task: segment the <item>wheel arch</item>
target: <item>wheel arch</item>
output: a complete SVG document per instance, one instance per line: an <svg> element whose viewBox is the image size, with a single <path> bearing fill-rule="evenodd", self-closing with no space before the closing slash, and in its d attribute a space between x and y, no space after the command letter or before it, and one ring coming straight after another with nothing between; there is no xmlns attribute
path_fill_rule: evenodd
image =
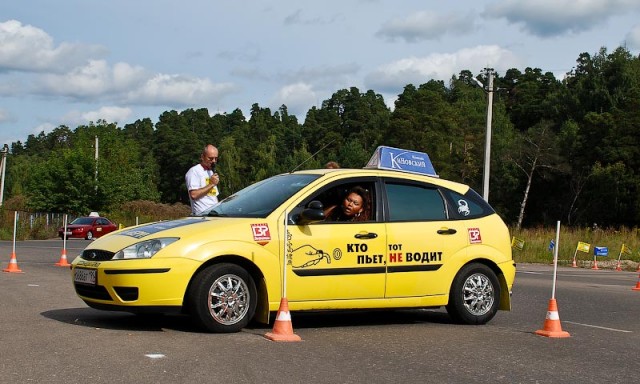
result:
<svg viewBox="0 0 640 384"><path fill-rule="evenodd" d="M484 265L491 269L497 277L500 287L500 301L498 307L499 310L505 310L509 311L511 308L511 294L507 280L504 273L500 267L493 261L489 259L483 258L478 258L476 259L472 259L468 261L462 265L458 272L468 265L471 264L476 263Z"/></svg>
<svg viewBox="0 0 640 384"><path fill-rule="evenodd" d="M253 320L267 324L269 320L269 306L268 291L264 275L260 268L250 260L242 256L229 254L230 255L223 255L212 258L203 263L193 274L189 282L183 298L184 305L183 310L184 313L189 313L188 302L188 297L195 277L203 270L212 265L226 263L238 265L249 273L256 286L257 296L257 305Z"/></svg>

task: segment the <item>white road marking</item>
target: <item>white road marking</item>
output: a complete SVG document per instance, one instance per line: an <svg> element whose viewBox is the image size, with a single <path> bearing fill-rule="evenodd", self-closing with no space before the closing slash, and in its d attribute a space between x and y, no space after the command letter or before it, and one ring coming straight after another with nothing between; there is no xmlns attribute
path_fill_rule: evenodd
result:
<svg viewBox="0 0 640 384"><path fill-rule="evenodd" d="M616 329L612 328L605 327L592 325L574 322L568 321L562 321L565 323L569 323L577 325L581 325L583 326L595 328L612 331L618 332L629 333L633 333L633 331Z"/></svg>
<svg viewBox="0 0 640 384"><path fill-rule="evenodd" d="M164 354L145 354L145 356L150 358L153 359L158 359L166 357Z"/></svg>

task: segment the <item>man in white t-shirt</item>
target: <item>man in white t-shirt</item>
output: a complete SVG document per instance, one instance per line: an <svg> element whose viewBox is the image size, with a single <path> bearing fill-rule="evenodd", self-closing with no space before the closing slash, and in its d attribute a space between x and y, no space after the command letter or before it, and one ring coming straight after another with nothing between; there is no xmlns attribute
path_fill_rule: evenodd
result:
<svg viewBox="0 0 640 384"><path fill-rule="evenodd" d="M215 170L218 159L218 149L209 143L203 150L200 163L195 165L189 169L185 176L185 180L191 205L192 215L202 215L218 204L218 197L219 191L218 189L219 177Z"/></svg>

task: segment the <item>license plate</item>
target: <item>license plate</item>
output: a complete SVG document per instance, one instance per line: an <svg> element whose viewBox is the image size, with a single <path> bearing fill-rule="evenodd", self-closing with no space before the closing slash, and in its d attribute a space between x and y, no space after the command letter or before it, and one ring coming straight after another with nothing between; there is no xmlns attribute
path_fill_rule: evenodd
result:
<svg viewBox="0 0 640 384"><path fill-rule="evenodd" d="M84 284L92 285L96 285L97 281L97 270L93 269L76 268L74 271L74 282Z"/></svg>

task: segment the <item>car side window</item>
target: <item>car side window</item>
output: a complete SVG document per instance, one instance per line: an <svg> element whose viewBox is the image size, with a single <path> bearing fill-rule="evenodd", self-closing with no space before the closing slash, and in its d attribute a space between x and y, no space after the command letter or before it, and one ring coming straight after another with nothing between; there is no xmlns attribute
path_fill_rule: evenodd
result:
<svg viewBox="0 0 640 384"><path fill-rule="evenodd" d="M343 222L366 221L376 221L376 200L373 182L348 182L334 185L310 199L320 201L323 205L326 218L324 222L327 223L331 222L336 223L340 222L329 218L335 210L340 210L343 203L355 186L360 188L365 193L366 202L363 208L367 211L362 213L362 217L345 221Z"/></svg>
<svg viewBox="0 0 640 384"><path fill-rule="evenodd" d="M445 190L445 194L450 201L449 206L451 209L451 217L461 219L473 219L486 216L495 212L484 199L472 189L470 189L463 195L462 195L453 191Z"/></svg>
<svg viewBox="0 0 640 384"><path fill-rule="evenodd" d="M389 221L434 221L447 219L446 208L443 198L437 188L431 188L423 186L409 184L387 183L386 186L387 199L389 210Z"/></svg>

